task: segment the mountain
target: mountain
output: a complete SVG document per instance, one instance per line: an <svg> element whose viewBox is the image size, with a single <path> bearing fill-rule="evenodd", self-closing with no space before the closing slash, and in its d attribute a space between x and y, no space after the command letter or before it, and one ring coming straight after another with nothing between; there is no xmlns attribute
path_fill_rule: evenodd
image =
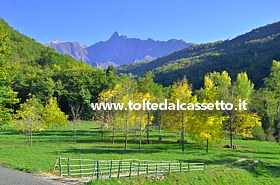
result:
<svg viewBox="0 0 280 185"><path fill-rule="evenodd" d="M152 39L143 40L136 38L128 38L127 36L119 34L118 32L114 32L110 38L106 41L101 41L94 44L88 47L86 47L79 43L75 42L67 42L63 43L55 41L51 42L47 45L53 48L60 53L65 54L69 54L76 59L84 61L91 65L96 66L106 67L109 65L113 65L115 66L125 64L132 63L136 61L147 60L151 60L171 53L190 46L191 44L181 40L172 39L167 41L156 41Z"/></svg>
<svg viewBox="0 0 280 185"><path fill-rule="evenodd" d="M89 62L89 60L87 56L87 51L85 46L78 42L64 42L62 43L57 40L50 42L46 45L53 48L58 52L62 54L68 54L72 56L74 58L79 61L82 61Z"/></svg>
<svg viewBox="0 0 280 185"><path fill-rule="evenodd" d="M227 70L233 79L237 73L246 71L251 80L254 82L257 88L263 86L263 78L269 74L272 61L275 60L280 60L280 22L276 22L253 30L237 37L231 40L220 41L213 43L195 45L163 57L147 62L140 62L128 65L125 65L118 67L118 73L131 73L138 76L142 76L149 71L153 72L155 76L155 81L164 85L169 85L176 81L184 76L188 78L189 82L193 84L194 89L202 88L204 75L211 72Z"/></svg>

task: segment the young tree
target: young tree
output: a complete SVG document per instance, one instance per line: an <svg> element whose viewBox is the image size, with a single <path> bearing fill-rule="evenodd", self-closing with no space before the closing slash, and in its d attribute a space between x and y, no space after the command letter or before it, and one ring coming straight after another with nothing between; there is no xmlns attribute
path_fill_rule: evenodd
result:
<svg viewBox="0 0 280 185"><path fill-rule="evenodd" d="M224 110L224 114L227 116L227 120L224 123L224 129L228 130L230 138L230 147L233 148L233 138L234 134L237 134L248 137L247 133L244 135L248 129L253 127L259 124L259 118L255 114L251 114L249 109L247 106L247 110L238 110L240 100L245 101L250 104L252 92L253 92L254 86L248 78L247 73L238 73L236 81L232 85L231 79L226 71L221 73L215 72L210 74L210 77L213 81L218 91L219 95L219 100L222 100L227 103L231 103L234 107L229 110ZM251 117L248 119L239 119L242 117ZM250 123L246 122L250 119ZM247 127L249 123L250 127Z"/></svg>
<svg viewBox="0 0 280 185"><path fill-rule="evenodd" d="M214 142L219 142L222 140L223 136L222 130L223 122L225 118L222 111L217 110L213 109L215 110L196 111L194 115L193 120L188 126L188 132L191 138L198 142L206 141L206 153L208 153L208 151L209 143ZM218 98L219 93L212 80L209 75L206 75L204 79L204 88L196 92L199 94L199 101L202 103L215 103Z"/></svg>
<svg viewBox="0 0 280 185"><path fill-rule="evenodd" d="M172 111L165 111L165 123L166 123L165 127L170 130L175 130L180 132L181 137L180 141L183 152L185 149L185 139L186 123L191 124L190 120L191 120L193 115L193 111L187 110L189 111L183 110L178 110L174 108ZM177 82L172 85L171 90L171 94L169 100L169 102L176 104L178 100L181 103L186 103L186 106L188 103L192 103L196 102L196 96L194 96L193 97L191 88L188 83L186 77L184 77L183 80Z"/></svg>
<svg viewBox="0 0 280 185"><path fill-rule="evenodd" d="M17 111L17 116L19 119L19 121L15 122L13 125L14 128L21 131L24 131L28 136L29 145L32 146L32 135L34 131L43 130L45 129L45 125L43 124L41 120L41 116L43 111L43 106L34 95L30 99L26 100L26 102L20 105L20 109L18 110Z"/></svg>
<svg viewBox="0 0 280 185"><path fill-rule="evenodd" d="M94 119L96 120L100 120L102 121L101 126L102 124L102 137L103 135L103 125L105 125L111 128L112 130L112 142L114 145L115 137L115 132L117 128L116 121L116 110L114 109L108 109L104 110L102 109L100 110L95 110L94 115ZM118 85L113 89L111 89L103 91L99 94L98 102L101 104L101 103L106 104L112 104L117 103L116 92L117 89L119 89Z"/></svg>
<svg viewBox="0 0 280 185"><path fill-rule="evenodd" d="M123 103L123 109L116 112L116 125L124 131L125 140L125 144L124 148L125 150L127 149L128 139L129 134L131 130L134 126L135 125L134 121L134 115L135 111L129 109L128 104L130 100L134 101L133 93L135 92L136 88L136 84L135 80L132 79L132 76L122 75L120 78L119 84L115 90L116 90L116 95L118 104L119 103Z"/></svg>
<svg viewBox="0 0 280 185"><path fill-rule="evenodd" d="M151 114L148 113L149 110L143 110L143 108L139 110L134 110L135 129L135 131L139 130L139 150L141 149L142 139L142 133L146 128L147 135L147 143L150 143L148 135L149 134L147 130L149 127L147 126L151 125L154 118ZM142 103L144 99L147 101L151 101L152 99L151 95L148 93L135 92L134 95L134 103L138 103L142 104Z"/></svg>
<svg viewBox="0 0 280 185"><path fill-rule="evenodd" d="M53 131L53 127L56 126L56 127L60 125L65 125L69 122L67 121L68 117L65 113L61 111L59 107L58 108L57 100L56 98L52 98L48 100L48 103L44 108L42 115L42 119L43 123L47 126L51 126Z"/></svg>

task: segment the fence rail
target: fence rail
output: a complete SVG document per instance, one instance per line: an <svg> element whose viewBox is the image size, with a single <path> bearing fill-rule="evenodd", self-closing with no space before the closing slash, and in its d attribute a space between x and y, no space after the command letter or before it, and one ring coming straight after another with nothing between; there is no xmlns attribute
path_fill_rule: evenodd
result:
<svg viewBox="0 0 280 185"><path fill-rule="evenodd" d="M95 179L103 179L117 177L127 177L144 175L149 176L160 176L172 172L188 172L200 170L205 170L205 163L191 163L176 161L163 161L141 160L130 159L120 160L100 160L80 159L64 158L58 157L55 164L54 168L54 172L58 172L60 176L72 176L76 177L81 176L91 176Z"/></svg>

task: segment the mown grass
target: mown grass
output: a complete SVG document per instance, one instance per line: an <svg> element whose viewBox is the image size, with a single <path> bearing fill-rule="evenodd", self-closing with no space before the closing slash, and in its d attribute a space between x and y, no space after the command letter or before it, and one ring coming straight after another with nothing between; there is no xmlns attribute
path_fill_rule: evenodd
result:
<svg viewBox="0 0 280 185"><path fill-rule="evenodd" d="M124 150L124 142L121 131L117 133L115 144L112 144L110 131L104 131L104 137L101 136L101 131L95 123L89 122L82 122L77 124L77 139L75 144L73 141L73 136L72 125L54 130L47 130L43 132L36 133L33 138L33 147L29 146L24 134L16 133L8 127L4 127L0 132L0 163L10 168L18 169L29 172L34 172L38 173L45 172L51 172L56 160L56 156L75 158L100 159L124 159L177 160L189 162L205 162L208 169L204 172L199 172L168 174L165 180L154 181L150 179L142 178L102 180L102 184L152 184L214 184L279 184L275 182L280 182L280 145L276 143L244 140L236 140L237 149L228 149L222 147L229 142L225 139L222 143L211 146L208 154L206 154L204 146L199 145L189 140L186 146L186 151L182 152L179 144L176 142L179 137L179 133L158 132L154 130L149 134L153 144L143 144L141 150L138 150L138 140L131 134L128 147L128 150ZM247 165L256 159L262 161L253 166ZM163 140L160 144L157 140L159 135L163 135ZM238 163L234 163L241 158L245 158L248 160ZM101 181L96 181L92 184L101 183Z"/></svg>

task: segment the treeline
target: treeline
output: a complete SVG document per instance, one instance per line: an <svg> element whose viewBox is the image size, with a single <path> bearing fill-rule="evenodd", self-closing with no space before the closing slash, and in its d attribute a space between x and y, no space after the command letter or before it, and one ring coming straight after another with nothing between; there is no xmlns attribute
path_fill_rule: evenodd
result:
<svg viewBox="0 0 280 185"><path fill-rule="evenodd" d="M130 74L117 75L114 68L110 66L105 72L101 69L96 69L84 63L76 61L69 56L60 55L53 50L39 44L15 31L5 23L0 21L0 124L9 124L16 129L25 132L28 136L31 145L33 131L42 131L46 128L67 124L67 119L74 122L74 136L76 120L99 120L103 125L112 129L112 139L114 143L114 131L123 130L125 141L125 149L128 145L128 138L133 134L137 134L139 138L139 148L141 148L142 136L146 131L147 138L145 142L149 142L149 128L153 125L169 130L173 130L181 133L180 142L184 151L185 135L187 134L198 142L204 143L219 142L225 135L230 137L230 147L234 147L232 141L235 135L247 139L252 138L260 140L274 140L279 141L280 113L279 99L280 93L280 66L279 62L274 61L270 75L265 79L265 87L254 91L254 85L249 79L246 73L238 73L233 80L226 71L207 73L204 77L203 84L196 91L185 78L176 79L172 86L164 87L154 82L153 73L149 72L143 77L136 79ZM93 112L90 106L91 102L116 102L125 103L129 100L141 103L143 98L160 104L165 98L174 103L178 98L181 102L190 103L203 102L207 103L221 100L237 105L239 99L246 100L249 105L249 109L244 111L233 110L229 111L132 111L103 111Z"/></svg>
<svg viewBox="0 0 280 185"><path fill-rule="evenodd" d="M126 110L102 110L95 113L96 119L101 120L103 124L112 129L112 140L114 143L114 132L117 130L123 130L125 141L125 148L127 148L127 142L129 134L138 133L139 139L139 148L141 148L142 136L146 131L147 137L146 143L149 143L149 127L153 125L164 129L181 133L180 143L184 152L185 134L189 135L192 139L200 143L205 142L208 150L208 144L212 142L219 142L227 135L230 139L229 147L234 147L233 140L236 136L244 139L271 140L279 141L280 103L279 98L280 62L273 61L271 73L269 77L265 78L266 87L255 91L254 85L250 80L245 72L237 74L236 80L232 80L228 73L224 70L222 73L216 72L210 73L204 76L204 86L198 90L193 92L191 87L186 78L173 83L171 87L163 87L154 83L151 71L137 80L128 75L121 75L115 86L108 90L102 91L99 95L99 103L124 103ZM237 108L241 99L246 101L248 105L247 110L212 110L199 111L191 110L172 110L164 111L158 110L154 111L150 110L129 110L128 101L130 100L134 103L138 103L142 104L143 99L153 102L161 103L165 99L176 104L177 100L187 103L213 103L217 101L222 101L233 104Z"/></svg>

